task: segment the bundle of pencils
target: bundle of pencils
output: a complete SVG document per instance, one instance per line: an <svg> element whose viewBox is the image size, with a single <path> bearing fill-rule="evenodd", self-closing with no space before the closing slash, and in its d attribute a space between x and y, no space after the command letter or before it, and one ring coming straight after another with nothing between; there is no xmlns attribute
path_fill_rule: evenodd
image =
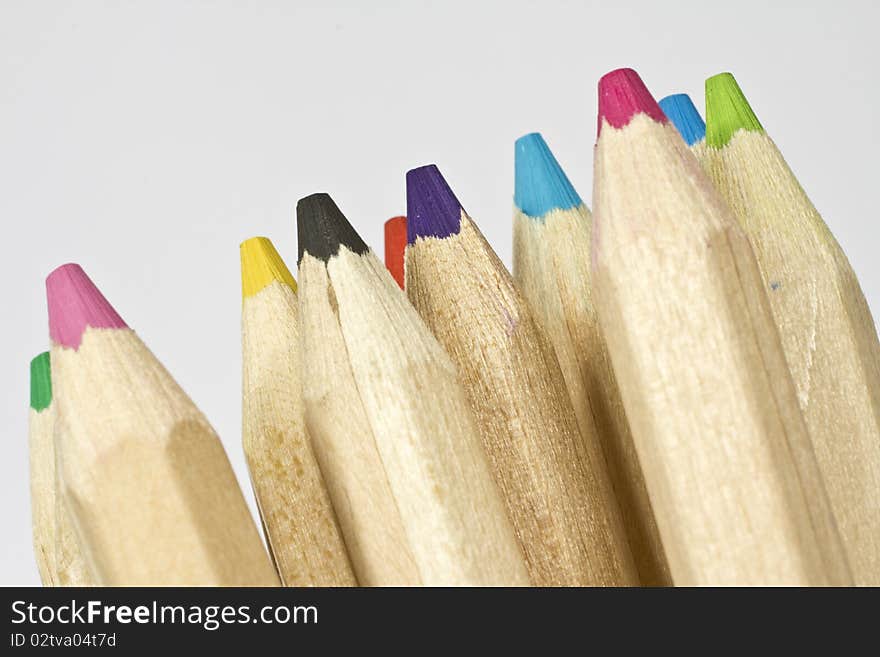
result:
<svg viewBox="0 0 880 657"><path fill-rule="evenodd" d="M601 78L591 214L540 133L516 139L512 269L509 273L436 166L421 166L406 173L406 214L386 221L384 266L328 194L312 194L297 202L298 282L267 237L241 243L242 441L265 547L219 440L199 410L78 265L62 265L47 278L50 350L31 361L30 463L34 550L44 585L485 586L880 585L880 343L868 306L846 257L729 73L706 81L706 123L688 95L674 94L657 102L634 70L618 69Z"/></svg>

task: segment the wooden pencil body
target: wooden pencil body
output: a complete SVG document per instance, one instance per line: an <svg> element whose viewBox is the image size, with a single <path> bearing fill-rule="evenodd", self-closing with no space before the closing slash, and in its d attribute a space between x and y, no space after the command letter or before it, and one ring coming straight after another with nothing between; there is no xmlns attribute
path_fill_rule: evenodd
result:
<svg viewBox="0 0 880 657"><path fill-rule="evenodd" d="M880 347L875 326L855 275L842 250L793 175L772 140L763 132L738 130L723 148L706 147L696 154L733 211L755 251L765 287L797 391L797 397L808 428L855 579L858 584L880 585Z"/></svg>
<svg viewBox="0 0 880 657"><path fill-rule="evenodd" d="M282 583L287 586L353 586L356 582L329 497L306 431L300 376L298 302L292 289L278 281L273 281L254 294L244 298L242 312L243 388L243 446L268 545Z"/></svg>
<svg viewBox="0 0 880 657"><path fill-rule="evenodd" d="M299 298L302 327L300 351L304 384L303 389L306 421L315 454L328 487L357 579L362 586L415 586L421 582L372 431L348 361L347 350L337 315L338 305L324 263L312 258L302 258L299 267Z"/></svg>
<svg viewBox="0 0 880 657"><path fill-rule="evenodd" d="M307 413L322 466L347 516L342 522L347 542L363 549L351 553L361 583L444 585L528 585L526 566L479 443L479 439L454 367L423 325L381 263L369 252L362 256L343 248L325 263L306 254L299 264L304 328L304 358L308 364Z"/></svg>
<svg viewBox="0 0 880 657"><path fill-rule="evenodd" d="M591 219L588 209L582 205L568 210L553 209L538 220L515 209L514 229L513 273L525 297L531 304L554 346L582 433L589 436L594 429L600 441L611 481L641 583L645 585L670 585L671 578L641 468L600 327L594 303L590 267L590 241Z"/></svg>
<svg viewBox="0 0 880 657"><path fill-rule="evenodd" d="M57 393L62 490L91 571L100 585L277 585L278 579L263 547L221 443L199 411L130 329L85 329L78 350L52 345L52 382L58 382Z"/></svg>
<svg viewBox="0 0 880 657"><path fill-rule="evenodd" d="M528 563L534 585L630 585L639 583L595 433L582 438L554 351L513 281L467 216L462 211L460 233L441 239L420 239L407 247L406 289L414 305L459 368L488 453Z"/></svg>
<svg viewBox="0 0 880 657"><path fill-rule="evenodd" d="M56 475L54 483L56 499L54 512L56 528L55 537L55 561L56 585L75 587L95 586L96 582L85 559L82 547L65 497L62 490L61 480L57 473L63 470L59 455L57 459Z"/></svg>
<svg viewBox="0 0 880 657"><path fill-rule="evenodd" d="M30 491L34 552L40 577L44 586L57 586L56 559L56 528L55 509L56 505L55 484L55 455L53 433L55 421L54 405L50 405L39 411L31 409L29 415L29 445Z"/></svg>
<svg viewBox="0 0 880 657"><path fill-rule="evenodd" d="M677 585L846 584L851 579L818 470L750 246L673 127L637 113L623 130L604 125L596 150L594 201L594 271L600 317L674 580Z"/></svg>
<svg viewBox="0 0 880 657"><path fill-rule="evenodd" d="M43 353L31 361L31 406L29 428L31 491L35 553L42 583L46 586L91 586L94 580L86 567L75 531L59 485L58 473L62 470L60 449L56 449L57 437L56 406L52 399L52 391L49 353Z"/></svg>

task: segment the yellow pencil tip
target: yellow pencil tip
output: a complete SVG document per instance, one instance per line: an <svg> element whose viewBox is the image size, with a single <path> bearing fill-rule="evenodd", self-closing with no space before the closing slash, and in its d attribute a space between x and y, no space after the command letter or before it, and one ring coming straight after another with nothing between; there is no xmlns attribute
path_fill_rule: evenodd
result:
<svg viewBox="0 0 880 657"><path fill-rule="evenodd" d="M243 298L253 296L273 281L278 281L296 291L297 283L270 240L264 237L253 237L241 243L240 248L242 284L242 292Z"/></svg>

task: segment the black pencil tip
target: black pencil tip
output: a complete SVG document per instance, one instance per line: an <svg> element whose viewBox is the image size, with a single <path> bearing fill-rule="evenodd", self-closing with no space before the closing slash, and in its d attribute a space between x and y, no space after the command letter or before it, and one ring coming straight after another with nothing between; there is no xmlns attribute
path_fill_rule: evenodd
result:
<svg viewBox="0 0 880 657"><path fill-rule="evenodd" d="M368 248L329 195L325 193L316 193L301 199L297 202L298 261L302 260L304 253L308 253L312 256L327 262L329 258L337 254L341 244L358 255L368 252Z"/></svg>

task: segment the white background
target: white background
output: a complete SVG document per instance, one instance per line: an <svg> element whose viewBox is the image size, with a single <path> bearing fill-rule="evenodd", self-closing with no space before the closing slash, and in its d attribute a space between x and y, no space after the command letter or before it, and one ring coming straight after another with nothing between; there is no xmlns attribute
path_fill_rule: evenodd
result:
<svg viewBox="0 0 880 657"><path fill-rule="evenodd" d="M240 447L239 241L252 235L269 235L292 267L296 256L294 209L297 198L318 191L330 192L368 243L381 254L383 220L405 210L404 172L412 167L435 161L503 259L510 261L514 138L540 130L586 201L591 197L592 147L596 122L596 82L605 71L622 66L636 67L657 97L684 90L702 107L704 78L730 69L850 258L876 316L880 313L879 218L875 210L878 177L877 2L606 2L145 2L32 2L3 0L0 4L0 212L3 246L0 263L4 305L0 322L0 422L4 438L0 455L0 584L38 584L31 543L27 449L28 361L48 346L43 277L61 262L78 261L204 411L222 437L243 485L248 482Z"/></svg>

